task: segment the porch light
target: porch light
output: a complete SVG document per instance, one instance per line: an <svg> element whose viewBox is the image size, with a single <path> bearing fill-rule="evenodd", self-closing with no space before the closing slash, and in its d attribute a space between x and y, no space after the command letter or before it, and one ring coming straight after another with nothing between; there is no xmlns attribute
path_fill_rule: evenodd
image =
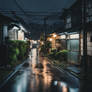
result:
<svg viewBox="0 0 92 92"><path fill-rule="evenodd" d="M54 39L57 35L55 34L53 34Z"/></svg>
<svg viewBox="0 0 92 92"><path fill-rule="evenodd" d="M54 39L50 38L49 41L52 41Z"/></svg>
<svg viewBox="0 0 92 92"><path fill-rule="evenodd" d="M60 38L62 39L66 39L66 35L61 35Z"/></svg>

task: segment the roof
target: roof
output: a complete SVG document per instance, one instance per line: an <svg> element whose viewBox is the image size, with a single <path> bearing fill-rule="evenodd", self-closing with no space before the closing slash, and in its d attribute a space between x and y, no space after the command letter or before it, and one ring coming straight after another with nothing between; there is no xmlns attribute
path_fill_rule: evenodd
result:
<svg viewBox="0 0 92 92"><path fill-rule="evenodd" d="M13 22L15 21L11 18L7 16L5 16L0 13L0 20L1 24L7 24Z"/></svg>

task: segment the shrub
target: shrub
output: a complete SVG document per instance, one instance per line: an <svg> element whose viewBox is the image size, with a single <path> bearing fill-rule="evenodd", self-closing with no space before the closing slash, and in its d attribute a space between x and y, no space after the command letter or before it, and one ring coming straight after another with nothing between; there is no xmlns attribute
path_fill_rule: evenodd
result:
<svg viewBox="0 0 92 92"><path fill-rule="evenodd" d="M18 48L16 48L16 54L18 57L19 53L20 53Z"/></svg>
<svg viewBox="0 0 92 92"><path fill-rule="evenodd" d="M57 50L53 48L48 56L53 59L56 59L56 54Z"/></svg>
<svg viewBox="0 0 92 92"><path fill-rule="evenodd" d="M67 61L67 56L68 50L62 50L56 53L56 59L60 60L61 61Z"/></svg>
<svg viewBox="0 0 92 92"><path fill-rule="evenodd" d="M51 47L51 43L49 41L45 41L44 43L45 44L41 46L41 48L40 52L41 52L45 55L47 55L48 54Z"/></svg>
<svg viewBox="0 0 92 92"><path fill-rule="evenodd" d="M57 52L56 48L52 48L51 52L54 53L56 53Z"/></svg>
<svg viewBox="0 0 92 92"><path fill-rule="evenodd" d="M28 51L29 47L29 43L24 41L17 41L13 40L15 41L8 41L8 50L9 54L8 57L10 64L12 61L12 63L16 61L21 61L25 59L28 55L29 49Z"/></svg>

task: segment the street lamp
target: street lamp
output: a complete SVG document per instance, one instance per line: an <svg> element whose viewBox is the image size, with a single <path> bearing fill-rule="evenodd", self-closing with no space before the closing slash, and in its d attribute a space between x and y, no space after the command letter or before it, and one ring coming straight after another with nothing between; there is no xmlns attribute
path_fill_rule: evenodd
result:
<svg viewBox="0 0 92 92"><path fill-rule="evenodd" d="M49 40L51 43L53 39L51 38Z"/></svg>
<svg viewBox="0 0 92 92"><path fill-rule="evenodd" d="M53 34L53 36L55 39L57 35L55 34Z"/></svg>

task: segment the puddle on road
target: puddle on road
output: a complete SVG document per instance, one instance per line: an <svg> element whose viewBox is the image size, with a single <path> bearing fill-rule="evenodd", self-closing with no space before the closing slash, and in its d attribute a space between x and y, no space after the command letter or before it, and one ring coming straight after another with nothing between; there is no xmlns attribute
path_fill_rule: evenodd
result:
<svg viewBox="0 0 92 92"><path fill-rule="evenodd" d="M59 88L60 90L61 88L61 92L79 92L79 88L74 88L70 86L72 85L69 86L66 82L62 81L55 81L53 82L54 86L58 86Z"/></svg>
<svg viewBox="0 0 92 92"><path fill-rule="evenodd" d="M36 63L37 63L35 58L36 54L36 49L34 49L33 52L34 54L32 60L33 60L32 62L32 66L30 66L31 64L27 67L22 67L17 75L12 78L0 92L79 92L79 90L75 84L68 84L67 82L63 81L63 76L62 79L59 75L61 74L57 73L54 72L57 72L53 70L53 73L51 67L50 68L50 64L47 63L46 60L43 60L42 65L43 63L43 68L35 68ZM56 75L57 77L57 78L55 77ZM59 79L58 81L56 80ZM76 86L73 86L74 85Z"/></svg>

